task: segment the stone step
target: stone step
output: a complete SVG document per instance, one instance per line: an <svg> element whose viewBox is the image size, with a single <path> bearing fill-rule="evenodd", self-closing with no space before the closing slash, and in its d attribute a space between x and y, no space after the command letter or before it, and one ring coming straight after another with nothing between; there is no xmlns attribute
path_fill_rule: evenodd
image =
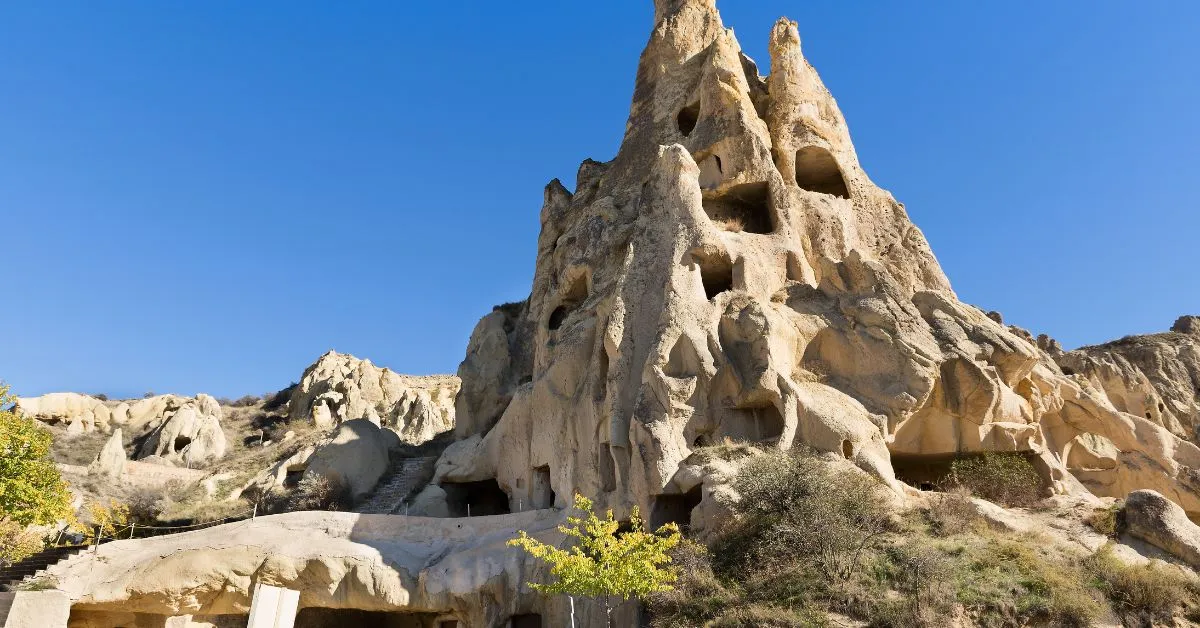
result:
<svg viewBox="0 0 1200 628"><path fill-rule="evenodd" d="M394 464L388 476L380 483L372 494L355 512L368 514L392 514L399 510L405 500L418 488L431 478L436 464L437 457L404 458Z"/></svg>

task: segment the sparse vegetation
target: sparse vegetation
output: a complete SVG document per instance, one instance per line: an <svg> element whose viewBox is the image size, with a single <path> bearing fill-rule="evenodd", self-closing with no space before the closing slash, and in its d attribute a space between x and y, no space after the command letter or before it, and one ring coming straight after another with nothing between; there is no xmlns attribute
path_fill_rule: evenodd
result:
<svg viewBox="0 0 1200 628"><path fill-rule="evenodd" d="M1118 501L1105 508L1096 508L1084 521L1097 532L1109 537L1114 538L1118 535L1118 515L1123 506L1123 501Z"/></svg>
<svg viewBox="0 0 1200 628"><path fill-rule="evenodd" d="M741 520L723 531L709 549L687 540L672 552L681 574L674 591L653 595L649 603L654 627L769 626L828 626L828 612L842 614L873 627L946 626L948 617L961 616L962 623L988 627L1028 625L1091 626L1113 608L1125 615L1160 618L1190 607L1197 585L1169 567L1130 567L1102 552L1090 557L1033 533L1017 534L991 529L974 508L964 487L940 496L927 509L888 519L886 494L870 487L874 481L858 471L839 469L815 455L772 452L744 464L735 481L744 498L732 506Z"/></svg>
<svg viewBox="0 0 1200 628"><path fill-rule="evenodd" d="M1107 595L1115 610L1124 615L1131 615L1147 623L1169 619L1182 607L1197 608L1200 586L1195 577L1189 577L1176 568L1151 562L1143 565L1129 565L1116 557L1110 544L1103 547L1085 561L1085 567L1094 578L1094 584Z"/></svg>
<svg viewBox="0 0 1200 628"><path fill-rule="evenodd" d="M1031 462L1023 455L1016 453L998 453L988 452L978 456L957 459L951 465L951 472L946 481L949 487L963 487L973 495L1009 507L1028 507L1043 498L1043 484L1041 478Z"/></svg>

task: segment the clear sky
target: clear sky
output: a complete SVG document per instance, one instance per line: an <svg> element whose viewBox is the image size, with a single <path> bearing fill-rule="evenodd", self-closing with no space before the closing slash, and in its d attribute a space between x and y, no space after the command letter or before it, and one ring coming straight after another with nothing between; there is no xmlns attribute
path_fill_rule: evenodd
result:
<svg viewBox="0 0 1200 628"><path fill-rule="evenodd" d="M530 287L543 185L556 176L570 187L583 158L611 159L624 129L638 57L652 26L651 0L375 2L26 1L0 3L0 291L0 377L27 395L65 389L125 396L152 391L236 396L281 388L330 347L409 373L454 372L475 322L496 303L523 299ZM1200 144L1200 2L874 2L719 0L726 23L765 70L768 29L781 14L798 20L806 54L841 104L868 175L902 201L926 235L961 298L1071 347L1165 329L1183 312L1200 312L1198 168Z"/></svg>

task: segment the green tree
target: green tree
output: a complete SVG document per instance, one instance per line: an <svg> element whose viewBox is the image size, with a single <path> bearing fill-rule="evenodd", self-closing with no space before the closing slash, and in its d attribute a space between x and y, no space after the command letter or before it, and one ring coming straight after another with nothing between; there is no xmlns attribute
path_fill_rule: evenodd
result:
<svg viewBox="0 0 1200 628"><path fill-rule="evenodd" d="M538 541L523 531L508 544L522 548L531 555L549 564L556 581L549 584L528 583L533 589L547 593L566 594L571 598L571 623L574 627L574 598L578 596L600 600L605 610L607 621L611 625L615 599L643 599L650 594L669 590L678 577L677 569L671 563L670 551L682 540L679 529L675 523L666 524L654 532L647 531L636 505L631 511L629 531L621 532L621 523L615 520L612 511L608 510L603 518L596 516L591 500L576 494L574 508L583 516L572 516L558 529L573 542L568 550Z"/></svg>
<svg viewBox="0 0 1200 628"><path fill-rule="evenodd" d="M33 419L20 416L12 410L13 398L7 386L0 385L0 522L13 522L22 526L51 524L60 519L68 518L72 512L70 494L50 455L51 435Z"/></svg>

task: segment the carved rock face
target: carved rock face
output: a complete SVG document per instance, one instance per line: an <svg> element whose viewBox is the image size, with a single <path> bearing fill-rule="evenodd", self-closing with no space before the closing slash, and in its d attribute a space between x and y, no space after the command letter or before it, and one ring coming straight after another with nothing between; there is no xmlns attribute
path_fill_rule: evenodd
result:
<svg viewBox="0 0 1200 628"><path fill-rule="evenodd" d="M1166 433L1143 439L1155 426L1118 411L1062 373L1036 344L956 298L922 234L891 195L873 184L858 162L845 121L832 97L802 54L796 24L782 19L770 33L772 76L762 78L708 0L658 1L657 22L639 66L633 103L622 147L611 163L584 162L573 194L555 180L546 188L533 289L525 302L499 308L479 323L460 371L464 392L457 400L458 436L468 440L447 452L439 471L439 481L495 480L515 507L535 502L534 488L547 473L560 507L577 490L621 511L635 504L650 510L661 497L681 491L675 478L694 449L726 439L758 442L782 448L804 445L848 459L898 489L892 457L932 459L984 451L1025 452L1036 460L1050 491L1083 490L1063 461L1086 461L1087 487L1107 495L1149 486L1171 494L1192 511L1200 510L1200 496L1182 479L1200 451ZM1093 455L1067 455L1081 435L1099 435L1117 450L1097 469ZM1124 469L1133 456L1153 459L1161 471L1149 473Z"/></svg>

